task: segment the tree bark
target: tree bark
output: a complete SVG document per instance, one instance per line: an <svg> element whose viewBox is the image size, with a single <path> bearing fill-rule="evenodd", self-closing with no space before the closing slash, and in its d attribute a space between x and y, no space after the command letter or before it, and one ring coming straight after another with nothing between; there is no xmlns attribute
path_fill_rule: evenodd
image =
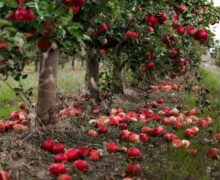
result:
<svg viewBox="0 0 220 180"><path fill-rule="evenodd" d="M71 67L72 65L72 69L75 69L75 59L76 61L75 57L73 57Z"/></svg>
<svg viewBox="0 0 220 180"><path fill-rule="evenodd" d="M85 61L82 57L81 62L81 68L84 68L85 64L84 66L85 62L84 64Z"/></svg>
<svg viewBox="0 0 220 180"><path fill-rule="evenodd" d="M57 73L59 58L59 50L57 49L55 50L51 49L45 57L43 53L41 53L41 54L39 74L39 85L38 90L37 109L37 113L38 123L40 123L44 125L50 124L51 122L55 120L54 117L54 113L53 109L55 105L56 101L56 96L57 90L56 92L57 80Z"/></svg>
<svg viewBox="0 0 220 180"><path fill-rule="evenodd" d="M124 94L123 88L123 84L121 70L119 67L120 66L116 63L113 63L112 77L113 79L112 88L112 92L115 94Z"/></svg>
<svg viewBox="0 0 220 180"><path fill-rule="evenodd" d="M39 54L34 61L35 71L36 72L38 72L39 66L39 58L40 60L39 56Z"/></svg>
<svg viewBox="0 0 220 180"><path fill-rule="evenodd" d="M97 103L100 99L99 94L99 90L98 86L99 82L99 62L93 54L91 50L89 50L87 51L86 68L86 74L85 78L86 86L86 93L90 98L95 100Z"/></svg>

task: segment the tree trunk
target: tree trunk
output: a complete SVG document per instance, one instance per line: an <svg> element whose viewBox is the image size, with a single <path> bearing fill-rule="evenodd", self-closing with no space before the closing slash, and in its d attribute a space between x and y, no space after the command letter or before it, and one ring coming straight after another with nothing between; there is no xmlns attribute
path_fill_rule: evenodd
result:
<svg viewBox="0 0 220 180"><path fill-rule="evenodd" d="M72 65L71 63L72 66L72 69L75 69L75 57L73 57L72 61Z"/></svg>
<svg viewBox="0 0 220 180"><path fill-rule="evenodd" d="M85 65L84 64L85 61L82 57L81 60L81 68L84 68Z"/></svg>
<svg viewBox="0 0 220 180"><path fill-rule="evenodd" d="M92 54L91 50L88 50L87 52L86 69L86 74L85 78L86 86L86 94L90 97L90 101L92 99L96 101L97 103L100 99L99 94L99 90L98 86L99 82L99 61L95 58L97 57Z"/></svg>
<svg viewBox="0 0 220 180"><path fill-rule="evenodd" d="M34 59L35 72L38 72L39 66L39 54L35 60Z"/></svg>
<svg viewBox="0 0 220 180"><path fill-rule="evenodd" d="M54 119L54 115L53 106L54 108L56 102L56 98L57 74L58 65L59 57L59 50L57 49L55 50L51 49L45 57L42 53L41 56L40 62L39 77L39 86L38 90L37 109L37 113L38 123L42 123L44 125L50 124L50 123L56 119Z"/></svg>
<svg viewBox="0 0 220 180"><path fill-rule="evenodd" d="M116 94L124 94L123 87L123 83L121 75L121 69L120 69L118 64L117 63L113 63L113 67L112 74L113 72L112 76L113 80L112 87L112 92Z"/></svg>

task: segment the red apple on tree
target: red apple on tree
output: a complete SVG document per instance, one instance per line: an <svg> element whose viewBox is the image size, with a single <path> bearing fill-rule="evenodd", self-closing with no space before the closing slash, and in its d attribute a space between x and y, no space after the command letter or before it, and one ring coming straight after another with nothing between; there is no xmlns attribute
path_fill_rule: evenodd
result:
<svg viewBox="0 0 220 180"><path fill-rule="evenodd" d="M149 70L152 70L154 68L155 64L153 61L151 61L146 64L146 68Z"/></svg>
<svg viewBox="0 0 220 180"><path fill-rule="evenodd" d="M108 29L108 27L106 23L101 23L103 24L100 24L99 28L101 32L106 32Z"/></svg>
<svg viewBox="0 0 220 180"><path fill-rule="evenodd" d="M179 6L178 10L183 13L184 12L186 11L186 6L182 4L182 5Z"/></svg>
<svg viewBox="0 0 220 180"><path fill-rule="evenodd" d="M42 51L46 51L51 47L51 43L42 37L39 37L37 41L37 44L40 50L41 49Z"/></svg>
<svg viewBox="0 0 220 180"><path fill-rule="evenodd" d="M206 30L204 29L200 29L202 30L198 30L195 34L195 38L202 43L203 42L207 41L208 38L208 34Z"/></svg>
<svg viewBox="0 0 220 180"><path fill-rule="evenodd" d="M154 15L150 15L146 16L146 19L145 20L147 25L152 27L158 25L158 20L156 16Z"/></svg>

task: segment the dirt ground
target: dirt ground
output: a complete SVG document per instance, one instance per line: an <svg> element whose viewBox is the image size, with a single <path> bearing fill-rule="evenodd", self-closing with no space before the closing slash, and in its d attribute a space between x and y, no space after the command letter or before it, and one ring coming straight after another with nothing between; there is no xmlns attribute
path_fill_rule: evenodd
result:
<svg viewBox="0 0 220 180"><path fill-rule="evenodd" d="M204 155L201 155L207 148L199 155L198 160L194 160L185 154L185 150L179 150L175 149L161 136L157 137L151 136L148 141L135 144L123 141L119 137L119 130L112 127L107 135L99 135L95 138L87 137L86 132L91 128L88 123L89 120L97 117L86 111L82 117L67 118L61 121L54 126L47 127L47 129L43 128L33 129L25 133L19 134L13 132L0 134L0 169L8 170L12 180L55 180L57 177L50 175L48 169L49 165L53 162L53 154L44 151L41 147L42 142L47 138L51 138L57 142L64 143L66 149L73 147L78 147L85 146L94 149L99 149L102 153L101 160L95 163L88 160L89 164L89 171L84 174L72 169L72 162L67 162L67 173L70 174L73 180L119 180L124 177L124 173L127 163L139 163L143 167L143 171L141 177L134 177L133 180L166 179L211 179L219 179L220 175L219 162L210 161L205 158L202 159L205 162L199 162ZM130 147L134 146L140 149L143 155L140 158L131 160L126 158L126 153L122 150L117 153L109 155L105 149L105 144L111 141L118 142L121 147ZM115 99L113 107L124 107L126 112L130 110L140 109L144 101L141 93L132 97L118 96L113 99ZM166 105L174 107L181 107L185 96L185 91L164 92L159 94L151 92L150 99L154 99L158 97L166 97L167 100ZM209 141L213 136L212 132L206 130L198 136L196 140L201 148L204 144L204 140ZM129 128L135 132L140 134L142 124L137 123L135 124L129 124ZM167 131L177 132L169 127Z"/></svg>

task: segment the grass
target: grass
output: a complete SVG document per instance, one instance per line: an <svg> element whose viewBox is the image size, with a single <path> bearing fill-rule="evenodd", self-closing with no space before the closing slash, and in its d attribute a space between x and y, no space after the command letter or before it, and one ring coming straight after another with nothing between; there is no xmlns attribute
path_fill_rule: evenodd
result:
<svg viewBox="0 0 220 180"><path fill-rule="evenodd" d="M206 157L207 150L212 147L216 147L220 149L220 144L214 144L213 140L216 132L220 132L220 123L219 119L220 115L220 82L220 71L213 71L204 69L200 69L200 73L203 78L203 81L208 88L210 92L208 96L211 104L211 109L205 108L197 107L202 110L200 116L204 118L208 116L212 117L213 121L212 125L208 128L200 129L199 135L191 139L190 140L192 148L196 148L199 152L195 158L194 157L186 156L185 150L177 150L171 153L169 152L166 154L168 162L167 165L168 169L166 170L168 175L166 179L172 179L169 177L173 177L173 173L182 175L177 178L186 179L209 179L213 178L216 174L212 174L212 169L208 169L210 167L220 168L220 161L215 161L211 160ZM192 91L186 98L185 105L184 109L188 109L196 107L196 95ZM176 133L179 137L184 138L184 131L180 129Z"/></svg>
<svg viewBox="0 0 220 180"><path fill-rule="evenodd" d="M59 68L58 85L58 91L60 92L69 94L74 95L78 94L83 90L85 72L81 68L79 64L80 63L76 63L76 70L73 71L71 68L71 64L67 62L64 69ZM16 98L15 92L8 87L7 86L7 85L2 82L0 82L0 118L7 118L10 113L11 112L17 110L17 102L19 102L21 98L17 97ZM34 68L31 64L31 66L26 66L25 71L28 75L28 78L22 81L22 85L23 85L25 89L32 88L33 88L33 97L31 98L35 103L37 95L38 79L38 73L34 72ZM17 87L18 83L12 78L10 78L6 81L13 87Z"/></svg>

